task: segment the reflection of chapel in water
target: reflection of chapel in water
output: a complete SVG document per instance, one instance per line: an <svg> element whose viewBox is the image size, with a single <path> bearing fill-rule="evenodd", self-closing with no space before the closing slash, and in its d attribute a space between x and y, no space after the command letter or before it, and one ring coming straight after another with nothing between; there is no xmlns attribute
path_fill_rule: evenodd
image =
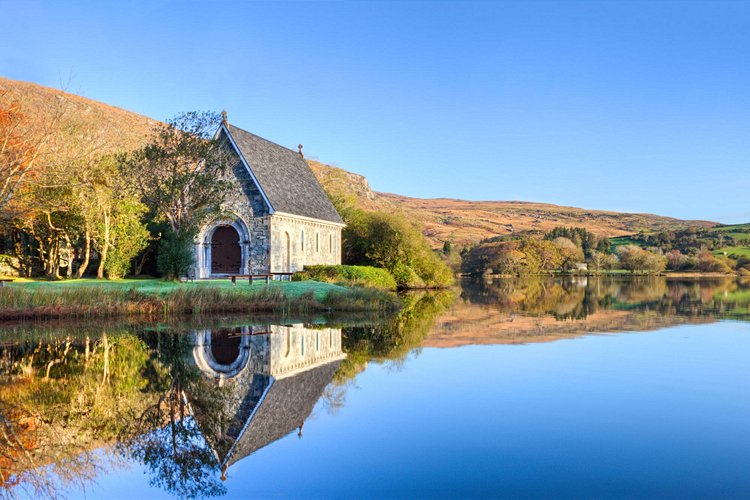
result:
<svg viewBox="0 0 750 500"><path fill-rule="evenodd" d="M215 423L198 422L215 455L223 472L230 466L256 451L296 430L301 433L303 424L343 359L340 328L321 328L298 324L288 325L257 326L195 332L194 360L204 376L214 381L221 392L224 405L222 417Z"/></svg>

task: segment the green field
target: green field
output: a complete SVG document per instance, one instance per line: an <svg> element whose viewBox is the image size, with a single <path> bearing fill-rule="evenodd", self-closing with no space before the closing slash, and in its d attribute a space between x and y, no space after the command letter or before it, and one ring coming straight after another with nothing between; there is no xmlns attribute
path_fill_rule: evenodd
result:
<svg viewBox="0 0 750 500"><path fill-rule="evenodd" d="M750 247L738 246L732 247L726 247L713 251L714 255L725 255L725 254L729 256L733 255L742 256L750 258Z"/></svg>
<svg viewBox="0 0 750 500"><path fill-rule="evenodd" d="M717 232L725 235L730 236L738 240L745 241L750 241L750 223L745 224L725 225L716 227L711 229L712 232Z"/></svg>
<svg viewBox="0 0 750 500"><path fill-rule="evenodd" d="M262 288L280 289L290 298L300 297L307 292L312 291L317 299L322 299L329 291L336 290L342 291L346 288L337 285L315 281L301 281L297 282L281 281L273 281L268 284L257 282L250 286L246 280L238 280L237 285L232 285L230 279L204 280L199 280L192 282L178 282L166 281L159 279L152 278L148 279L126 279L116 280L94 279L78 279L59 281L52 281L19 279L15 282L5 285L9 287L16 287L31 290L43 289L48 290L65 290L87 288L99 288L105 290L122 290L133 289L147 294L162 295L173 292L179 289L230 289L238 291L255 291Z"/></svg>
<svg viewBox="0 0 750 500"><path fill-rule="evenodd" d="M635 245L640 246L641 244L639 241L630 236L622 236L620 237L610 238L610 242L612 246L612 250L616 250L618 247L626 245Z"/></svg>

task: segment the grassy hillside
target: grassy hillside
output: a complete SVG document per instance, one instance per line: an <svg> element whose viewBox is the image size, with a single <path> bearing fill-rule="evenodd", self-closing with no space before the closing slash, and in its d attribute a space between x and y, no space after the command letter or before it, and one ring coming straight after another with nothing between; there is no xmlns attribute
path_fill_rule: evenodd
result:
<svg viewBox="0 0 750 500"><path fill-rule="evenodd" d="M436 199L421 199L372 191L365 177L315 161L309 161L310 166L327 191L334 194L354 195L359 207L368 210L405 211L412 218L422 224L426 235L434 247L441 247L444 241L450 241L459 246L495 236L530 230L549 230L556 226L583 226L600 236L615 237L643 231L651 231L691 226L712 227L714 223L703 221L685 221L648 214L628 214L518 201L466 201L446 198ZM65 100L68 118L83 124L96 124L99 135L119 149L128 149L142 145L156 121L152 119L89 99L30 83L0 78L0 92L9 92L22 106L24 111L31 119L45 117L59 100Z"/></svg>
<svg viewBox="0 0 750 500"><path fill-rule="evenodd" d="M423 225L426 235L435 247L440 247L444 241L450 241L459 246L500 235L533 230L548 231L558 226L582 226L599 236L610 237L624 236L642 231L683 228L688 226L711 227L717 223L705 221L688 221L648 214L633 214L568 207L542 203L515 201L469 201L446 198L432 199L422 199L372 191L363 176L315 161L309 161L310 166L327 191L336 194L355 195L358 207L368 210L403 210Z"/></svg>
<svg viewBox="0 0 750 500"><path fill-rule="evenodd" d="M6 98L19 103L24 114L32 120L42 121L60 108L60 102L62 101L64 113L59 127L66 127L64 134L69 134L77 126L84 130L96 129L98 137L89 137L87 141L110 145L115 145L116 149L125 150L135 148L145 143L156 121L147 117L96 101L36 84L12 80L0 77L0 95L6 93Z"/></svg>

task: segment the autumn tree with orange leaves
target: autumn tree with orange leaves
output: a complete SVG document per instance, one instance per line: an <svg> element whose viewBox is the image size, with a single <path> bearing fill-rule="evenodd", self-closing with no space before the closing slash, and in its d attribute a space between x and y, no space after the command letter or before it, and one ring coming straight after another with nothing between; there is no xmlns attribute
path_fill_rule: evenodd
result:
<svg viewBox="0 0 750 500"><path fill-rule="evenodd" d="M0 93L0 213L3 213L11 200L24 184L35 177L39 172L41 156L52 135L52 130L62 115L62 108L53 110L47 123L34 123L21 111L19 103L14 101L9 92Z"/></svg>

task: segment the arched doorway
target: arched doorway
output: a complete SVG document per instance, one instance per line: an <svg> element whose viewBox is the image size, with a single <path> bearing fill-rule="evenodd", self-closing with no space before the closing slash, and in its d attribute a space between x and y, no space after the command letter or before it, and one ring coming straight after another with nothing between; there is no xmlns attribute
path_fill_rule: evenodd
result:
<svg viewBox="0 0 750 500"><path fill-rule="evenodd" d="M214 231L211 240L211 274L225 274L240 273L242 264L242 255L240 243L240 236L236 229L229 225L220 225Z"/></svg>
<svg viewBox="0 0 750 500"><path fill-rule="evenodd" d="M211 336L211 353L215 361L221 365L231 365L235 363L240 356L241 352L241 342L240 329L228 330L223 330L212 331Z"/></svg>
<svg viewBox="0 0 750 500"><path fill-rule="evenodd" d="M251 359L251 331L247 326L233 329L207 330L194 332L194 339L193 358L198 368L207 376L225 379L237 376L239 372L246 368Z"/></svg>

